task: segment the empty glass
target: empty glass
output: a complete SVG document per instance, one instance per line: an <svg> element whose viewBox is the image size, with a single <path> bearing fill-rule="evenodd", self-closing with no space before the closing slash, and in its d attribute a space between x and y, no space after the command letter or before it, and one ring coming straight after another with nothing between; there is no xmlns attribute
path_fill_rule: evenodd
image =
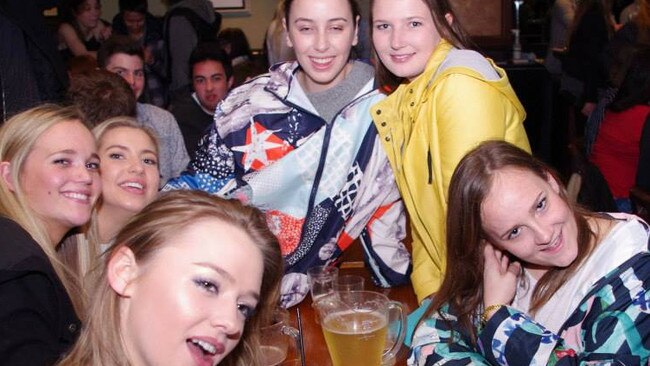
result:
<svg viewBox="0 0 650 366"><path fill-rule="evenodd" d="M335 291L334 286L338 279L338 268L331 266L316 266L309 269L307 273L311 291L312 301L315 302L321 297L334 292Z"/></svg>
<svg viewBox="0 0 650 366"><path fill-rule="evenodd" d="M347 291L360 291L364 290L364 285L365 281L363 277L359 275L340 275L338 279L334 286L335 290L344 292Z"/></svg>

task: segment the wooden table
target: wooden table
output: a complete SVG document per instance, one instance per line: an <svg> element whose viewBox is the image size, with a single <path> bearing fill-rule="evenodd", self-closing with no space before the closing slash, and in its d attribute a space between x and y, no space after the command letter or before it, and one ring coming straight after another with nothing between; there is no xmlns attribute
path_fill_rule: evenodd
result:
<svg viewBox="0 0 650 366"><path fill-rule="evenodd" d="M332 364L320 325L316 321L316 312L311 303L311 298L308 296L301 304L297 305L301 313L305 351L306 366L331 366ZM365 284L365 290L380 292L392 300L398 301L403 303L407 314L411 312L417 308L417 300L412 288L410 285L406 285L387 289L374 286L367 270L363 267L355 266L352 268L346 268L345 262L340 269L339 275L350 274L361 275L366 279ZM397 356L396 365L405 365L408 354L408 349L403 344ZM296 313L296 307L291 307L289 311L291 315L291 324L297 328ZM287 360L299 359L299 356L294 349L290 349Z"/></svg>

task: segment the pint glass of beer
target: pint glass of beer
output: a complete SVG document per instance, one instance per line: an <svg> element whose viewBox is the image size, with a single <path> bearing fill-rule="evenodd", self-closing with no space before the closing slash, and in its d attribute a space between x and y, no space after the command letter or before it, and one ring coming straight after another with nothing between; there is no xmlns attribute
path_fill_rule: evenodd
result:
<svg viewBox="0 0 650 366"><path fill-rule="evenodd" d="M354 365L359 366L379 366L383 363L394 358L403 341L406 327L405 320L405 312L401 303L389 300L386 296L379 293L368 291L351 291L347 292L336 292L318 299L315 305L331 359L334 366ZM394 328L394 324L389 324L392 318L390 313L398 313L398 332L389 331L389 326Z"/></svg>

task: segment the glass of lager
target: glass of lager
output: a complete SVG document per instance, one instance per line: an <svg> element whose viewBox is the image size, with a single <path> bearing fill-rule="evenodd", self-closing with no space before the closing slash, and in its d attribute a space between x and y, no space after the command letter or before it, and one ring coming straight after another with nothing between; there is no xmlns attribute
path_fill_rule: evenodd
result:
<svg viewBox="0 0 650 366"><path fill-rule="evenodd" d="M404 339L405 323L405 312L401 303L389 300L384 294L368 291L350 291L348 292L336 292L322 297L315 304L333 366L353 365L358 366L378 366L391 362L395 357ZM392 319L398 319L396 324L391 322ZM399 316L390 317L395 314Z"/></svg>

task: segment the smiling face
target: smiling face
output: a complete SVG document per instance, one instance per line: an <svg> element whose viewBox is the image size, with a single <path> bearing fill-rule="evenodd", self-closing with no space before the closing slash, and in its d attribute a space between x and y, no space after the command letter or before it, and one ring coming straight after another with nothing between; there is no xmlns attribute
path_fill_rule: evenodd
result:
<svg viewBox="0 0 650 366"><path fill-rule="evenodd" d="M101 190L101 183L99 177L99 165L94 138L89 130L78 120L59 122L47 129L36 141L25 161L19 176L21 188L29 206L44 225L52 241L57 243L65 233L72 228L85 224L90 218L91 210Z"/></svg>
<svg viewBox="0 0 650 366"><path fill-rule="evenodd" d="M130 55L123 53L117 53L112 55L111 55L106 64L106 70L121 76L129 84L137 100L143 92L145 81L144 66L143 61L138 55Z"/></svg>
<svg viewBox="0 0 650 366"><path fill-rule="evenodd" d="M138 212L156 197L160 181L158 166L158 156L156 146L147 133L139 129L127 127L118 127L106 131L101 138L98 151L101 161L102 197L101 211L109 211L122 216L130 216Z"/></svg>
<svg viewBox="0 0 650 366"><path fill-rule="evenodd" d="M317 92L326 90L340 83L345 77L351 66L348 62L351 49L357 42L357 25L358 19L353 19L352 11L348 0L294 0L289 11L289 18L284 20L288 33L288 44L293 47L298 61L302 70L298 75L301 85L309 92Z"/></svg>
<svg viewBox="0 0 650 366"><path fill-rule="evenodd" d="M232 76L228 78L222 64L220 62L212 60L207 60L194 64L192 71L192 76L193 88L203 108L210 111L214 111L217 105L225 96L232 85L234 80Z"/></svg>
<svg viewBox="0 0 650 366"><path fill-rule="evenodd" d="M423 72L431 55L441 39L440 35L435 25L431 11L423 0L375 0L372 8L373 24L372 38L374 47L381 62L394 75L412 80Z"/></svg>
<svg viewBox="0 0 650 366"><path fill-rule="evenodd" d="M543 179L529 171L511 168L504 168L493 174L491 188L482 205L481 217L483 229L491 243L515 256L524 262L524 266L537 278L553 267L567 267L576 259L578 251L576 221L571 210L559 194L559 185L553 178Z"/></svg>
<svg viewBox="0 0 650 366"><path fill-rule="evenodd" d="M101 14L101 5L98 0L86 0L77 8L74 15L79 25L87 29L91 29L96 27L98 25Z"/></svg>
<svg viewBox="0 0 650 366"><path fill-rule="evenodd" d="M121 332L129 359L133 365L205 366L217 364L234 349L242 336L245 322L257 305L262 281L263 265L262 255L247 233L238 228L215 219L204 219L193 224L177 234L167 239L147 262L126 270L119 270L124 257L119 255L112 256L107 269L124 275L109 276L109 283L120 296ZM120 278L128 280L126 284L121 283Z"/></svg>

